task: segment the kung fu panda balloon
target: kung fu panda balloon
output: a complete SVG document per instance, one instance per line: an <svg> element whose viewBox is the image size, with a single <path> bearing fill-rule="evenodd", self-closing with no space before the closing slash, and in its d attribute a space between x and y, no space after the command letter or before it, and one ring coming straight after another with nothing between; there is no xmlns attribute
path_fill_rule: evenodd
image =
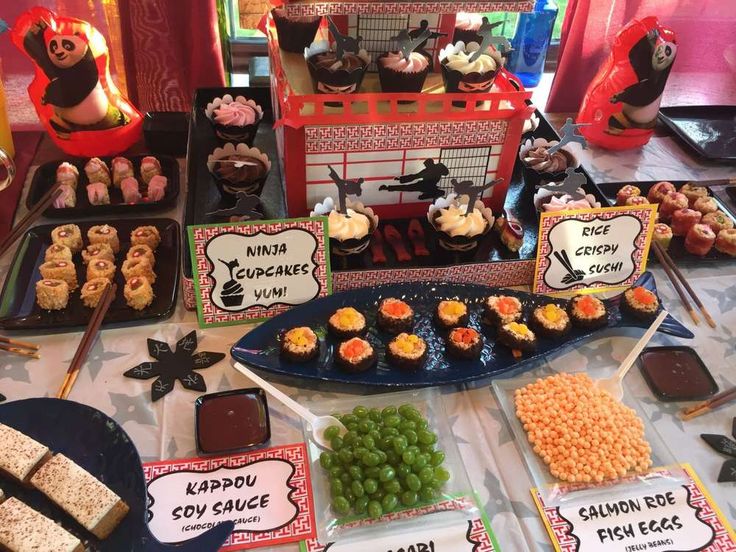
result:
<svg viewBox="0 0 736 552"><path fill-rule="evenodd" d="M36 65L36 74L28 89L39 117L49 133L59 147L69 154L86 157L117 154L127 149L141 138L142 116L121 94L111 79L108 62L108 50L103 36L87 22L73 18L59 17L46 8L35 7L20 16L12 29L11 36L14 44L28 55Z"/></svg>
<svg viewBox="0 0 736 552"><path fill-rule="evenodd" d="M589 123L580 129L589 142L612 149L625 149L640 146L648 142L653 132L663 92L677 52L677 48L674 31L660 25L656 17L648 17L640 21L636 20L631 22L618 33L614 41L611 54L588 88L576 123Z"/></svg>

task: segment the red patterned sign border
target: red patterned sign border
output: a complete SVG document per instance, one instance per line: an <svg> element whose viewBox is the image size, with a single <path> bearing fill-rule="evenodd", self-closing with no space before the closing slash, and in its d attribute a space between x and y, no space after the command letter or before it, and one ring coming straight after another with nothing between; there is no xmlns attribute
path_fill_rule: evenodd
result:
<svg viewBox="0 0 736 552"><path fill-rule="evenodd" d="M460 12L511 12L532 11L534 6L534 0L459 1L387 1L372 0L361 2L348 2L344 1L326 2L303 2L296 4L288 4L287 9L290 16L300 17L318 15L356 14L365 15L401 14L412 13L429 13L452 14Z"/></svg>
<svg viewBox="0 0 736 552"><path fill-rule="evenodd" d="M294 491L290 498L297 505L299 512L293 522L279 529L267 532L234 532L227 540L220 552L275 545L312 538L316 535L316 527L311 490L311 482L305 443L297 443L290 445L271 448L230 456L207 458L194 458L154 462L143 464L144 474L147 482L162 475L180 471L211 471L221 467L235 468L244 466L254 462L269 459L279 459L287 461L293 465L295 470L288 482Z"/></svg>

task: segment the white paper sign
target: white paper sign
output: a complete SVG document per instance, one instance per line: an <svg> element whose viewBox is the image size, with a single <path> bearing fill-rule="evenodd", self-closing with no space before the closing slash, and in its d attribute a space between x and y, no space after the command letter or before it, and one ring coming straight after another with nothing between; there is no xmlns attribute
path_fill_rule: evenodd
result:
<svg viewBox="0 0 736 552"><path fill-rule="evenodd" d="M697 517L698 509L690 505L690 494L688 488L684 486L672 490L591 505L564 506L559 508L559 515L572 526L570 533L579 543L577 552L635 552L639 551L656 552L674 551L683 552L694 552L705 549L715 538L715 530Z"/></svg>
<svg viewBox="0 0 736 552"><path fill-rule="evenodd" d="M150 501L149 513L151 517L149 527L155 538L166 543L175 543L192 538L225 521L235 521L235 531L270 531L289 524L299 513L298 507L290 498L293 489L287 484L294 471L294 466L285 460L277 459L266 459L238 468L223 467L209 472L180 471L163 474L149 483L148 490Z"/></svg>

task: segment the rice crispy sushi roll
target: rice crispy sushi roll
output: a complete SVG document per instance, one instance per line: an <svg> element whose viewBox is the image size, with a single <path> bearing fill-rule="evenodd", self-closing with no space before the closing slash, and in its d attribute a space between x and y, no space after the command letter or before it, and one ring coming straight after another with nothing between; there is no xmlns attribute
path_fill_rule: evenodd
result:
<svg viewBox="0 0 736 552"><path fill-rule="evenodd" d="M672 215L671 222L671 234L679 236L686 236L691 227L701 222L702 214L698 211L688 208L675 211ZM655 225L655 235L657 231Z"/></svg>
<svg viewBox="0 0 736 552"><path fill-rule="evenodd" d="M154 295L152 287L149 281L143 277L134 277L127 281L124 288L124 295L127 305L136 310L142 310L149 306L153 301Z"/></svg>
<svg viewBox="0 0 736 552"><path fill-rule="evenodd" d="M66 281L58 279L45 278L36 282L36 301L40 308L47 310L59 310L67 308L70 290Z"/></svg>
<svg viewBox="0 0 736 552"><path fill-rule="evenodd" d="M139 183L134 177L127 177L120 182L120 187L124 202L130 204L138 203L141 199L142 195L139 189Z"/></svg>
<svg viewBox="0 0 736 552"><path fill-rule="evenodd" d="M715 247L717 251L721 252L733 257L736 257L736 229L725 229L718 232Z"/></svg>
<svg viewBox="0 0 736 552"><path fill-rule="evenodd" d="M149 246L144 244L140 244L132 247L129 249L126 255L126 259L132 260L140 258L144 258L148 260L151 267L155 267L155 257L153 251Z"/></svg>
<svg viewBox="0 0 736 552"><path fill-rule="evenodd" d="M151 249L155 251L161 240L158 229L154 226L139 226L132 231L130 239L131 243L131 246L140 245L148 245Z"/></svg>
<svg viewBox="0 0 736 552"><path fill-rule="evenodd" d="M469 318L469 313L467 305L461 301L451 300L444 300L439 302L435 314L435 321L440 328L447 330L455 327L467 325Z"/></svg>
<svg viewBox="0 0 736 552"><path fill-rule="evenodd" d="M385 298L379 305L377 317L377 324L380 329L391 334L399 334L403 332L411 332L414 322L414 311L407 303L399 299L393 298Z"/></svg>
<svg viewBox="0 0 736 552"><path fill-rule="evenodd" d="M54 200L52 204L53 208L58 209L72 208L76 206L76 190L70 186L65 184L63 184L58 187L61 192Z"/></svg>
<svg viewBox="0 0 736 552"><path fill-rule="evenodd" d="M604 303L599 299L591 295L577 295L568 303L568 314L574 326L586 329L594 329L606 326L608 322L608 314Z"/></svg>
<svg viewBox="0 0 736 552"><path fill-rule="evenodd" d="M717 212L719 209L718 205L715 199L711 197L701 197L696 200L692 208L697 211L702 213L704 215L709 214L707 213Z"/></svg>
<svg viewBox="0 0 736 552"><path fill-rule="evenodd" d="M72 262L72 253L68 246L57 244L53 244L46 249L44 258L45 262L62 260Z"/></svg>
<svg viewBox="0 0 736 552"><path fill-rule="evenodd" d="M107 286L111 282L106 278L94 278L96 279L89 280L81 287L81 298L84 305L89 308L96 308Z"/></svg>
<svg viewBox="0 0 736 552"><path fill-rule="evenodd" d="M498 333L498 342L514 350L525 352L532 352L536 349L537 343L537 339L535 334L527 325L516 322L512 322L499 328Z"/></svg>
<svg viewBox="0 0 736 552"><path fill-rule="evenodd" d="M90 228L87 233L87 237L90 244L107 243L115 255L120 251L120 243L117 230L115 227L106 224L104 225L97 225Z"/></svg>
<svg viewBox="0 0 736 552"><path fill-rule="evenodd" d="M666 195L677 190L672 183L665 181L656 184L651 187L647 195L647 197L650 203L661 203Z"/></svg>
<svg viewBox="0 0 736 552"><path fill-rule="evenodd" d="M114 252L108 243L96 243L90 245L84 250L82 252L83 263L86 265L93 261L103 259L114 263L115 259Z"/></svg>
<svg viewBox="0 0 736 552"><path fill-rule="evenodd" d="M68 186L74 190L76 190L79 179L79 172L76 166L68 162L63 162L57 167L56 174L56 183Z"/></svg>
<svg viewBox="0 0 736 552"><path fill-rule="evenodd" d="M308 327L295 327L286 332L282 335L280 354L283 359L289 362L298 363L306 362L315 358L319 355L320 347L318 338L314 331Z"/></svg>
<svg viewBox="0 0 736 552"><path fill-rule="evenodd" d="M73 254L78 253L83 249L83 242L80 228L75 224L67 224L54 228L51 233L51 239L54 244L65 245L71 250Z"/></svg>
<svg viewBox="0 0 736 552"><path fill-rule="evenodd" d="M703 216L701 222L709 226L715 234L718 234L721 230L734 228L734 223L732 219L723 212L719 210L719 211L713 213L709 213Z"/></svg>
<svg viewBox="0 0 736 552"><path fill-rule="evenodd" d="M103 182L95 182L87 185L86 188L89 204L97 206L102 205L109 205L110 203L109 189Z"/></svg>
<svg viewBox="0 0 736 552"><path fill-rule="evenodd" d="M359 337L354 337L341 343L338 347L335 356L335 361L337 365L347 372L354 373L359 373L370 369L376 364L377 358L375 351L369 342Z"/></svg>
<svg viewBox="0 0 736 552"><path fill-rule="evenodd" d="M658 243L664 250L668 249L670 244L673 237L673 231L671 227L666 224L662 223L657 223L654 228L653 237L654 242ZM672 216L674 217L677 212Z"/></svg>
<svg viewBox="0 0 736 552"><path fill-rule="evenodd" d="M701 256L707 255L714 246L717 236L714 230L706 224L695 224L689 231L685 238L684 244L686 251L694 255Z"/></svg>
<svg viewBox="0 0 736 552"><path fill-rule="evenodd" d="M641 196L641 189L633 185L626 185L619 189L616 196L616 205L620 206L624 206L629 198L633 197L637 197Z"/></svg>
<svg viewBox="0 0 736 552"><path fill-rule="evenodd" d="M657 313L660 305L657 297L653 292L642 287L632 287L624 292L621 303L621 309L623 312L645 321L653 320Z"/></svg>
<svg viewBox="0 0 736 552"><path fill-rule="evenodd" d="M570 331L571 327L570 319L566 311L556 304L551 303L546 305L538 307L533 311L530 321L530 325L535 333L543 337L555 339L563 337Z"/></svg>
<svg viewBox="0 0 736 552"><path fill-rule="evenodd" d="M166 177L159 175L154 175L147 186L147 199L152 202L156 202L164 199L168 182Z"/></svg>
<svg viewBox="0 0 736 552"><path fill-rule="evenodd" d="M675 211L688 208L689 203L687 198L685 195L678 192L671 192L663 197L658 212L660 220L665 221L670 220L670 219Z"/></svg>
<svg viewBox="0 0 736 552"><path fill-rule="evenodd" d="M680 193L684 194L688 199L690 208L694 208L696 201L701 198L707 198L709 194L707 188L703 186L699 186L691 183L687 183L680 188Z"/></svg>
<svg viewBox="0 0 736 552"><path fill-rule="evenodd" d="M92 157L85 165L84 170L90 183L100 182L109 187L111 184L111 180L110 171L107 165L100 159L96 157Z"/></svg>
<svg viewBox="0 0 736 552"><path fill-rule="evenodd" d="M329 319L328 324L328 329L331 334L339 339L348 339L354 337L360 336L365 334L367 330L366 320L363 314L351 307L339 308Z"/></svg>
<svg viewBox="0 0 736 552"><path fill-rule="evenodd" d="M651 202L644 196L631 196L625 200L625 206L636 206L647 205Z"/></svg>
<svg viewBox="0 0 736 552"><path fill-rule="evenodd" d="M500 295L502 296L489 296L484 302L484 321L492 325L500 326L520 320L522 316L522 304L517 297Z"/></svg>
<svg viewBox="0 0 736 552"><path fill-rule="evenodd" d="M142 179L147 186L153 177L162 174L162 171L160 163L155 157L151 156L147 156L142 159L141 164L140 171Z"/></svg>
<svg viewBox="0 0 736 552"><path fill-rule="evenodd" d="M93 280L99 278L104 278L112 282L115 276L116 268L114 263L105 259L99 259L90 262L87 266L87 281Z"/></svg>
<svg viewBox="0 0 736 552"><path fill-rule="evenodd" d="M39 270L43 278L49 280L62 280L66 282L71 292L78 288L78 282L76 269L72 261L68 261L60 260L58 261L49 261L40 265Z"/></svg>
<svg viewBox="0 0 736 552"><path fill-rule="evenodd" d="M426 361L428 348L426 342L420 337L414 334L404 333L399 333L388 345L386 349L386 360L390 365L403 370L412 371L416 370L422 367Z"/></svg>
<svg viewBox="0 0 736 552"><path fill-rule="evenodd" d="M114 157L111 163L112 169L112 181L114 186L119 188L123 180L127 178L134 178L134 171L132 162L128 159L124 157Z"/></svg>
<svg viewBox="0 0 736 552"><path fill-rule="evenodd" d="M122 263L121 271L126 281L134 277L139 276L145 277L151 284L154 284L156 280L156 275L153 268L145 257L141 257L137 259L127 259Z"/></svg>
<svg viewBox="0 0 736 552"><path fill-rule="evenodd" d="M456 327L450 331L446 340L446 351L449 356L457 359L466 360L476 360L479 358L483 348L484 342L482 335L475 329L467 327Z"/></svg>

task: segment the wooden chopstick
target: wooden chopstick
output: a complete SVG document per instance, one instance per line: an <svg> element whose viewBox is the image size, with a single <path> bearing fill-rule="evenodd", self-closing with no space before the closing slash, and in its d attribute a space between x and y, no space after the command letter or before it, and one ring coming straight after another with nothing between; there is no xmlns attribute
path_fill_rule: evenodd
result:
<svg viewBox="0 0 736 552"><path fill-rule="evenodd" d="M42 214L62 192L60 188L60 184L56 183L13 229L10 233L0 244L0 257L5 254L10 247Z"/></svg>
<svg viewBox="0 0 736 552"><path fill-rule="evenodd" d="M96 307L91 316L87 327L65 377L64 381L57 394L57 398L63 399L67 398L74 384L98 333L105 316L115 296L117 285L111 282L105 289Z"/></svg>
<svg viewBox="0 0 736 552"><path fill-rule="evenodd" d="M0 344L0 350L4 351L21 356L37 359L41 359L39 353L22 349L4 344Z"/></svg>
<svg viewBox="0 0 736 552"><path fill-rule="evenodd" d="M680 411L679 415L682 420L686 421L706 413L732 401L736 400L736 387L729 388L730 389L716 395L705 401L684 409Z"/></svg>
<svg viewBox="0 0 736 552"><path fill-rule="evenodd" d="M700 310L710 327L715 328L718 326L698 296L690 285L688 281L677 266L671 257L659 244L655 244L660 250L664 258L664 262L669 265L672 270L681 282Z"/></svg>
<svg viewBox="0 0 736 552"><path fill-rule="evenodd" d="M0 343L2 343L33 351L38 351L40 348L40 346L32 343L23 341L15 340L2 336L0 336Z"/></svg>
<svg viewBox="0 0 736 552"><path fill-rule="evenodd" d="M664 257L665 253L658 243L654 242L652 247L660 263L664 269L673 285L683 305L696 325L698 325L700 321L689 301L678 280L669 264Z"/></svg>

